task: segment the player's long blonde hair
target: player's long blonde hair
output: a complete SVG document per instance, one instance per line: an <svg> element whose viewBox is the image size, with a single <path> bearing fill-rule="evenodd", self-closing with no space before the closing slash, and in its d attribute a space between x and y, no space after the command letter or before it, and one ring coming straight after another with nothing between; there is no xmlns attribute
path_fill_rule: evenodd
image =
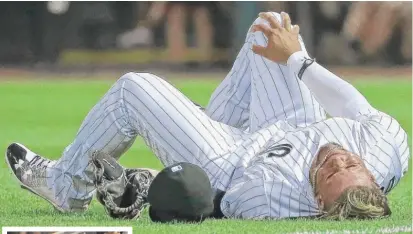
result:
<svg viewBox="0 0 413 234"><path fill-rule="evenodd" d="M379 218L388 216L392 213L388 205L387 199L383 192L380 189L376 188L361 186L349 187L351 188L346 189L328 211L321 217L323 218L337 220L342 220L350 218L367 219Z"/></svg>

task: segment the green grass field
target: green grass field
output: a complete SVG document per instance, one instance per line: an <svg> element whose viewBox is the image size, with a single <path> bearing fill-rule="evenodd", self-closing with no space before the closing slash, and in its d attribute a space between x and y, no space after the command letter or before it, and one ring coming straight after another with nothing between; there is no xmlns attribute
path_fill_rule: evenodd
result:
<svg viewBox="0 0 413 234"><path fill-rule="evenodd" d="M95 200L88 211L83 214L59 214L47 203L27 192L20 189L17 183L10 173L6 164L2 159L0 174L1 181L0 198L0 226L134 226L134 233L285 233L303 231L311 232L333 230L358 230L376 234L377 229L405 226L412 226L412 194L411 165L408 173L389 196L393 213L390 218L372 221L348 221L342 222L320 221L302 219L296 220L265 221L223 220L208 220L201 224L173 224L163 225L151 223L145 212L139 221L125 221L113 220L107 217L102 207ZM101 97L111 85L113 81L73 81L59 81L38 80L19 82L0 82L0 144L1 150L5 149L9 143L16 141L23 143L35 151L51 158L58 158L65 146L72 141L83 118L89 110ZM412 85L411 81L396 80L392 81L360 81L353 82L374 106L394 116L402 125L407 132L412 136ZM184 93L201 104L206 104L210 95L219 82L215 80L196 80L189 81L171 81ZM125 167L148 167L161 168L161 164L143 143L139 139L132 148L120 161Z"/></svg>

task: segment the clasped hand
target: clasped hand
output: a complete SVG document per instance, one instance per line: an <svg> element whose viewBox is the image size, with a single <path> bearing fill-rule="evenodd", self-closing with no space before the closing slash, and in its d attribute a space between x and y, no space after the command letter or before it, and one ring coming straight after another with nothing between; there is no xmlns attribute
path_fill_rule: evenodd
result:
<svg viewBox="0 0 413 234"><path fill-rule="evenodd" d="M252 32L260 31L268 38L268 42L266 47L257 45L253 45L252 49L254 53L262 56L272 61L277 63L286 64L290 56L294 53L301 50L301 48L298 37L299 33L299 26L297 25L291 26L291 20L288 14L283 12L281 14L282 21L282 25L269 11L264 13L259 13L259 17L265 19L269 24L269 26L264 24L257 24L252 27Z"/></svg>

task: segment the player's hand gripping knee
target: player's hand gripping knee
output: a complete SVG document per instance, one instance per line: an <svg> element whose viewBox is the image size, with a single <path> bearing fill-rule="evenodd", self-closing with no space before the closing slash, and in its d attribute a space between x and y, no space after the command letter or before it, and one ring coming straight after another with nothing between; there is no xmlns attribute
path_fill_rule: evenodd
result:
<svg viewBox="0 0 413 234"><path fill-rule="evenodd" d="M278 21L271 12L265 12L258 15L269 23L270 27L264 24L257 24L252 27L252 32L260 31L268 38L268 42L266 47L257 45L253 45L252 49L254 53L262 56L274 62L281 63L285 64L290 56L294 53L301 50L301 48L298 37L299 33L299 26L297 25L291 26L291 19L287 13L281 13L282 21L282 26Z"/></svg>

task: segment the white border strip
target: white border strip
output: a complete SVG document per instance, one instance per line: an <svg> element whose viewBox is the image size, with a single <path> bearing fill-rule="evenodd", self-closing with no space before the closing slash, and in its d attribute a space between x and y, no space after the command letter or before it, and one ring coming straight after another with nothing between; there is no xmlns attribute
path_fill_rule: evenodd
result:
<svg viewBox="0 0 413 234"><path fill-rule="evenodd" d="M411 233L412 231L412 226L391 226L389 227L384 227L377 229L365 229L341 230L337 229L337 230L314 231L307 231L299 232L301 231L290 233L291 234L343 234L341 233L348 234L356 234L379 233L383 234L392 233Z"/></svg>
<svg viewBox="0 0 413 234"><path fill-rule="evenodd" d="M88 226L90 227L4 227L2 228L2 232L3 234L7 234L7 232L127 232L128 234L132 234L132 227L92 227Z"/></svg>

